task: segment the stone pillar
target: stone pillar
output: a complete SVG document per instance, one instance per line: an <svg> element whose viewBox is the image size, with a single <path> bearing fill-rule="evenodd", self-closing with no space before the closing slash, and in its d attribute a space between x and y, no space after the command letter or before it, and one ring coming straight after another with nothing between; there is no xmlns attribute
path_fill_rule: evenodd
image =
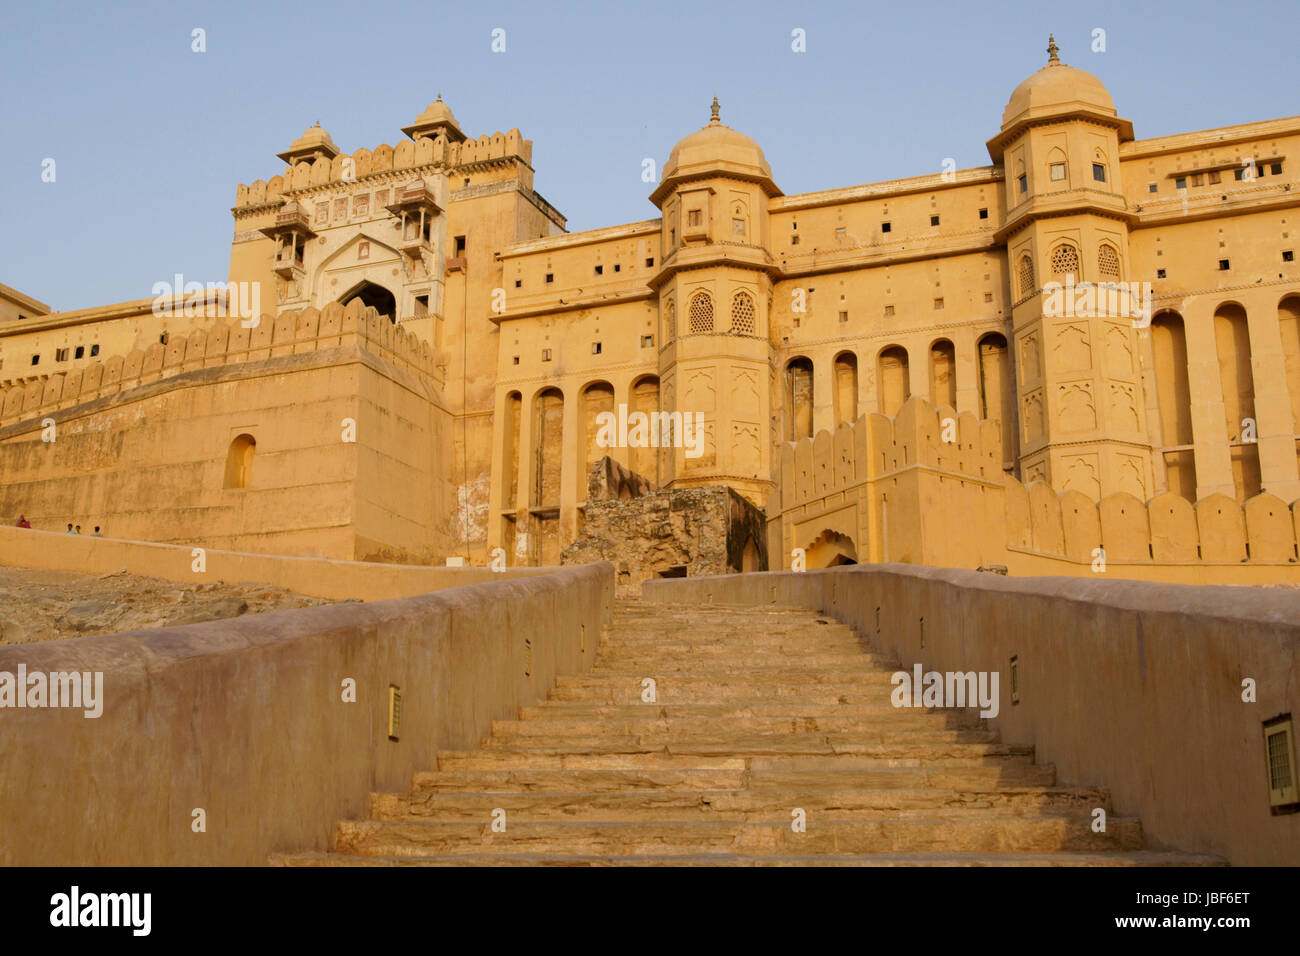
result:
<svg viewBox="0 0 1300 956"><path fill-rule="evenodd" d="M1296 426L1293 419L1277 310L1278 292L1260 289L1238 296L1246 310L1251 349L1258 445L1262 489L1288 502L1300 499L1300 479L1298 475L1295 438Z"/></svg>
<svg viewBox="0 0 1300 956"><path fill-rule="evenodd" d="M1194 449L1198 500L1216 493L1236 498L1225 424L1225 413L1213 319L1214 303L1210 298L1202 296L1189 301L1183 314L1188 358L1188 378L1193 429Z"/></svg>

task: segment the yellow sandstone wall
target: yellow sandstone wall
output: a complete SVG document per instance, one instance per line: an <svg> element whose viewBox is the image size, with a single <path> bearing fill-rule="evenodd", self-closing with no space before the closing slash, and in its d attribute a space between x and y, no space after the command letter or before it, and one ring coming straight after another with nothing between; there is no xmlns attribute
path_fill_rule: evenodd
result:
<svg viewBox="0 0 1300 956"><path fill-rule="evenodd" d="M115 537L180 542L211 547L335 557L435 560L448 552L446 483L436 464L447 459L445 414L438 401L437 374L429 347L356 304L265 317L254 329L219 322L162 346L111 357L88 368L0 391L0 514L26 514L36 528L62 530L68 522L81 524L85 534L96 524ZM255 440L248 487L230 487L230 450L243 435ZM345 419L355 422L355 442L345 441Z"/></svg>

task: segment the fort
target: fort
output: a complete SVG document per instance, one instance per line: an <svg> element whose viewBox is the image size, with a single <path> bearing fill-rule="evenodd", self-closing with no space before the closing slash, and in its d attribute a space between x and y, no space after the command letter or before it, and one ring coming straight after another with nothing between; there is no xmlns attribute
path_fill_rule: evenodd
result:
<svg viewBox="0 0 1300 956"><path fill-rule="evenodd" d="M986 143L989 165L787 195L757 141L725 124L715 96L706 124L674 144L649 195L654 218L576 232L535 187L533 145L518 129L468 136L440 95L389 144L343 152L318 124L290 142L275 173L235 187L228 285L67 312L0 285L0 516L26 514L34 528L0 527L0 562L22 568L149 575L167 581L213 580L267 584L342 603L0 649L0 672L103 673L102 717L6 707L0 743L0 863L633 863L1147 864L1295 863L1300 840L1293 715L1300 705L1300 280L1294 258L1300 116L1138 140L1098 77L1064 63L1051 39L1046 63L1014 88ZM892 706L890 673L979 677L979 709ZM699 423L675 442L633 440L632 421ZM83 802L48 805L69 767L97 784ZM1114 288L1127 294L1066 309L1061 292ZM240 318L232 288L260 294L262 315ZM194 841L190 813L200 807L215 839ZM106 538L61 534L66 522L108 529ZM485 828L500 808L509 833Z"/></svg>
<svg viewBox="0 0 1300 956"><path fill-rule="evenodd" d="M229 284L260 291L266 310L254 328L204 314L158 315L146 301L59 314L15 291L0 321L0 512L26 513L38 528L90 521L134 538L328 557L485 565L498 546L512 565L552 566L584 533L588 472L606 454L659 490L728 486L768 516L763 566L790 567L792 548L834 534L844 560L871 561L886 553L924 563L957 559L937 520L906 519L891 501L887 545L882 505L814 503L781 462L804 441L833 455L840 427L854 426L855 453L913 398L962 418L965 450L922 454L941 487L1003 500L1018 572L1058 573L1086 542L1125 564L1147 545L1151 578L1162 562L1239 563L1251 545L1244 581L1275 582L1297 553L1281 530L1245 541L1245 524L1279 524L1300 494L1300 287L1288 222L1297 203L1289 154L1300 142L1300 118L1278 119L1141 141L1096 76L1064 63L1052 42L1047 63L1014 89L987 147L991 165L786 196L756 141L724 124L716 101L707 124L675 144L650 195L657 218L566 234L564 217L534 189L533 145L518 129L469 137L439 97L389 144L343 152L317 124L282 151L283 172L235 188ZM702 415L698 449L601 443L600 421L624 405L630 414ZM1135 323L1132 300L1067 310L1058 289L1149 289ZM1110 512L1122 513L1132 540L1116 549L1084 527L1117 528ZM34 453L33 430L48 415L60 424L51 454ZM873 461L855 460L854 475L883 496L883 474ZM357 421L358 447L341 447L334 426L345 416ZM157 479L173 506L142 508ZM1060 535L1045 527L1052 497L1063 509ZM222 290L203 290L205 304L220 308Z"/></svg>

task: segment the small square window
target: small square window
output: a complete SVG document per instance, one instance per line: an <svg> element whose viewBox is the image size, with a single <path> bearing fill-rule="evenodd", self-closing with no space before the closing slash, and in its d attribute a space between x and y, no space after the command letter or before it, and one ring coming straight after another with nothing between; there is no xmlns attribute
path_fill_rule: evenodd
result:
<svg viewBox="0 0 1300 956"><path fill-rule="evenodd" d="M596 275L603 275L603 265L595 265L594 270Z"/></svg>
<svg viewBox="0 0 1300 956"><path fill-rule="evenodd" d="M1106 168L1104 164L1097 163L1093 163L1092 166L1094 180L1100 182L1106 182Z"/></svg>
<svg viewBox="0 0 1300 956"><path fill-rule="evenodd" d="M68 348L63 348L61 349L56 349L56 361L61 362L66 361L68 357Z"/></svg>
<svg viewBox="0 0 1300 956"><path fill-rule="evenodd" d="M1021 174L1018 178L1018 186L1019 192L1023 193L1027 192L1027 174Z"/></svg>
<svg viewBox="0 0 1300 956"><path fill-rule="evenodd" d="M1293 250L1284 250L1282 253L1282 260L1285 262L1290 262L1294 261L1294 255Z"/></svg>
<svg viewBox="0 0 1300 956"><path fill-rule="evenodd" d="M512 356L512 364L517 366L520 362L520 357L516 355L517 356Z"/></svg>
<svg viewBox="0 0 1300 956"><path fill-rule="evenodd" d="M1185 189L1187 185L1187 181L1185 177L1177 177L1175 180L1175 189Z"/></svg>
<svg viewBox="0 0 1300 956"><path fill-rule="evenodd" d="M993 300L993 294L990 292L984 292L984 303L991 303Z"/></svg>
<svg viewBox="0 0 1300 956"><path fill-rule="evenodd" d="M466 255L467 248L466 235L455 236L454 242L455 256L458 257L462 257Z"/></svg>
<svg viewBox="0 0 1300 956"><path fill-rule="evenodd" d="M1190 184L1194 187L1202 186L1204 177L1202 173L1197 173L1190 176Z"/></svg>
<svg viewBox="0 0 1300 956"><path fill-rule="evenodd" d="M931 227L940 225L940 215L930 215L930 223Z"/></svg>
<svg viewBox="0 0 1300 956"><path fill-rule="evenodd" d="M465 177L463 183L464 181L464 186L467 187L470 185L471 180L469 177Z"/></svg>
<svg viewBox="0 0 1300 956"><path fill-rule="evenodd" d="M944 307L944 302L943 298L937 298L933 300L935 310L942 310Z"/></svg>
<svg viewBox="0 0 1300 956"><path fill-rule="evenodd" d="M988 217L988 208L979 208L979 218L982 220L986 220Z"/></svg>
<svg viewBox="0 0 1300 956"><path fill-rule="evenodd" d="M1051 181L1062 181L1066 179L1066 163L1053 163L1049 165L1049 175Z"/></svg>
<svg viewBox="0 0 1300 956"><path fill-rule="evenodd" d="M1272 163L1270 166L1270 170L1273 175L1280 175L1282 171L1282 162Z"/></svg>
<svg viewBox="0 0 1300 956"><path fill-rule="evenodd" d="M1230 268L1230 259L1222 259L1218 261L1218 267L1220 271L1228 271Z"/></svg>
<svg viewBox="0 0 1300 956"><path fill-rule="evenodd" d="M1245 168L1235 168L1234 171L1234 179L1238 181L1243 181L1245 177Z"/></svg>
<svg viewBox="0 0 1300 956"><path fill-rule="evenodd" d="M1207 180L1209 184L1219 184L1221 181L1221 172L1216 170L1208 173L1207 176Z"/></svg>
<svg viewBox="0 0 1300 956"><path fill-rule="evenodd" d="M881 223L881 233L887 233L891 232L892 228L892 223L887 221Z"/></svg>
<svg viewBox="0 0 1300 956"><path fill-rule="evenodd" d="M84 357L85 351L84 346L76 346L74 354L74 359L80 359Z"/></svg>
<svg viewBox="0 0 1300 956"><path fill-rule="evenodd" d="M592 354L602 354L602 343L598 341L592 343Z"/></svg>
<svg viewBox="0 0 1300 956"><path fill-rule="evenodd" d="M90 353L91 357L98 356L100 348L98 344L92 344Z"/></svg>
<svg viewBox="0 0 1300 956"><path fill-rule="evenodd" d="M39 354L34 354L31 358L31 365L35 366L39 364L40 358Z"/></svg>
<svg viewBox="0 0 1300 956"><path fill-rule="evenodd" d="M548 348L542 350L542 362L550 362L551 360L552 350Z"/></svg>
<svg viewBox="0 0 1300 956"><path fill-rule="evenodd" d="M791 238L791 246L800 244L800 237L797 235L793 235Z"/></svg>
<svg viewBox="0 0 1300 956"><path fill-rule="evenodd" d="M617 263L616 263L613 270L616 274L617 273L621 271L621 265Z"/></svg>
<svg viewBox="0 0 1300 956"><path fill-rule="evenodd" d="M1148 192L1154 194L1158 192L1158 184L1154 183L1150 183L1148 187Z"/></svg>
<svg viewBox="0 0 1300 956"><path fill-rule="evenodd" d="M1166 269L1161 268L1157 270L1157 278L1162 279L1167 277Z"/></svg>
<svg viewBox="0 0 1300 956"><path fill-rule="evenodd" d="M793 325L795 328L799 328L801 324L801 321L799 317L793 317Z"/></svg>
<svg viewBox="0 0 1300 956"><path fill-rule="evenodd" d="M848 319L848 312L841 310L839 313L839 322L843 323L847 323Z"/></svg>
<svg viewBox="0 0 1300 956"><path fill-rule="evenodd" d="M688 226L693 227L698 227L702 225L702 210L696 209L688 210Z"/></svg>
<svg viewBox="0 0 1300 956"><path fill-rule="evenodd" d="M522 288L522 279L516 279L514 283L514 288Z"/></svg>
<svg viewBox="0 0 1300 956"><path fill-rule="evenodd" d="M651 268L655 265L655 261L653 257L648 257L650 258L646 258L645 263L646 267Z"/></svg>
<svg viewBox="0 0 1300 956"><path fill-rule="evenodd" d="M653 335L641 335L641 348L651 348L654 344Z"/></svg>
<svg viewBox="0 0 1300 956"><path fill-rule="evenodd" d="M884 315L887 317L895 315L895 308L892 304L884 306Z"/></svg>
<svg viewBox="0 0 1300 956"><path fill-rule="evenodd" d="M553 283L554 279L553 273L547 273L545 277L546 283Z"/></svg>

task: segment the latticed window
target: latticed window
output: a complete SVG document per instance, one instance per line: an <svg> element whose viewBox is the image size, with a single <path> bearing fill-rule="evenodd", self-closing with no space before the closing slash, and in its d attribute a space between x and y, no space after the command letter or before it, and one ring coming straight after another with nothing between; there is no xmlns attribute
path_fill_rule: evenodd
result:
<svg viewBox="0 0 1300 956"><path fill-rule="evenodd" d="M1034 289L1034 271L1032 259L1029 255L1022 255L1019 265L1019 281L1020 293L1022 296L1027 295Z"/></svg>
<svg viewBox="0 0 1300 956"><path fill-rule="evenodd" d="M691 299L689 305L689 330L691 334L711 333L714 329L714 314L712 298L707 292L697 292Z"/></svg>
<svg viewBox="0 0 1300 956"><path fill-rule="evenodd" d="M1105 280L1117 281L1121 278L1119 258L1115 248L1108 244L1104 243L1099 246L1098 257L1098 275Z"/></svg>
<svg viewBox="0 0 1300 956"><path fill-rule="evenodd" d="M1053 275L1079 275L1079 259L1077 251L1072 245L1063 244L1056 247L1051 254L1051 264Z"/></svg>
<svg viewBox="0 0 1300 956"><path fill-rule="evenodd" d="M753 335L755 331L755 307L753 299L748 293L742 291L736 293L733 297L731 311L731 332L735 334L748 335Z"/></svg>

